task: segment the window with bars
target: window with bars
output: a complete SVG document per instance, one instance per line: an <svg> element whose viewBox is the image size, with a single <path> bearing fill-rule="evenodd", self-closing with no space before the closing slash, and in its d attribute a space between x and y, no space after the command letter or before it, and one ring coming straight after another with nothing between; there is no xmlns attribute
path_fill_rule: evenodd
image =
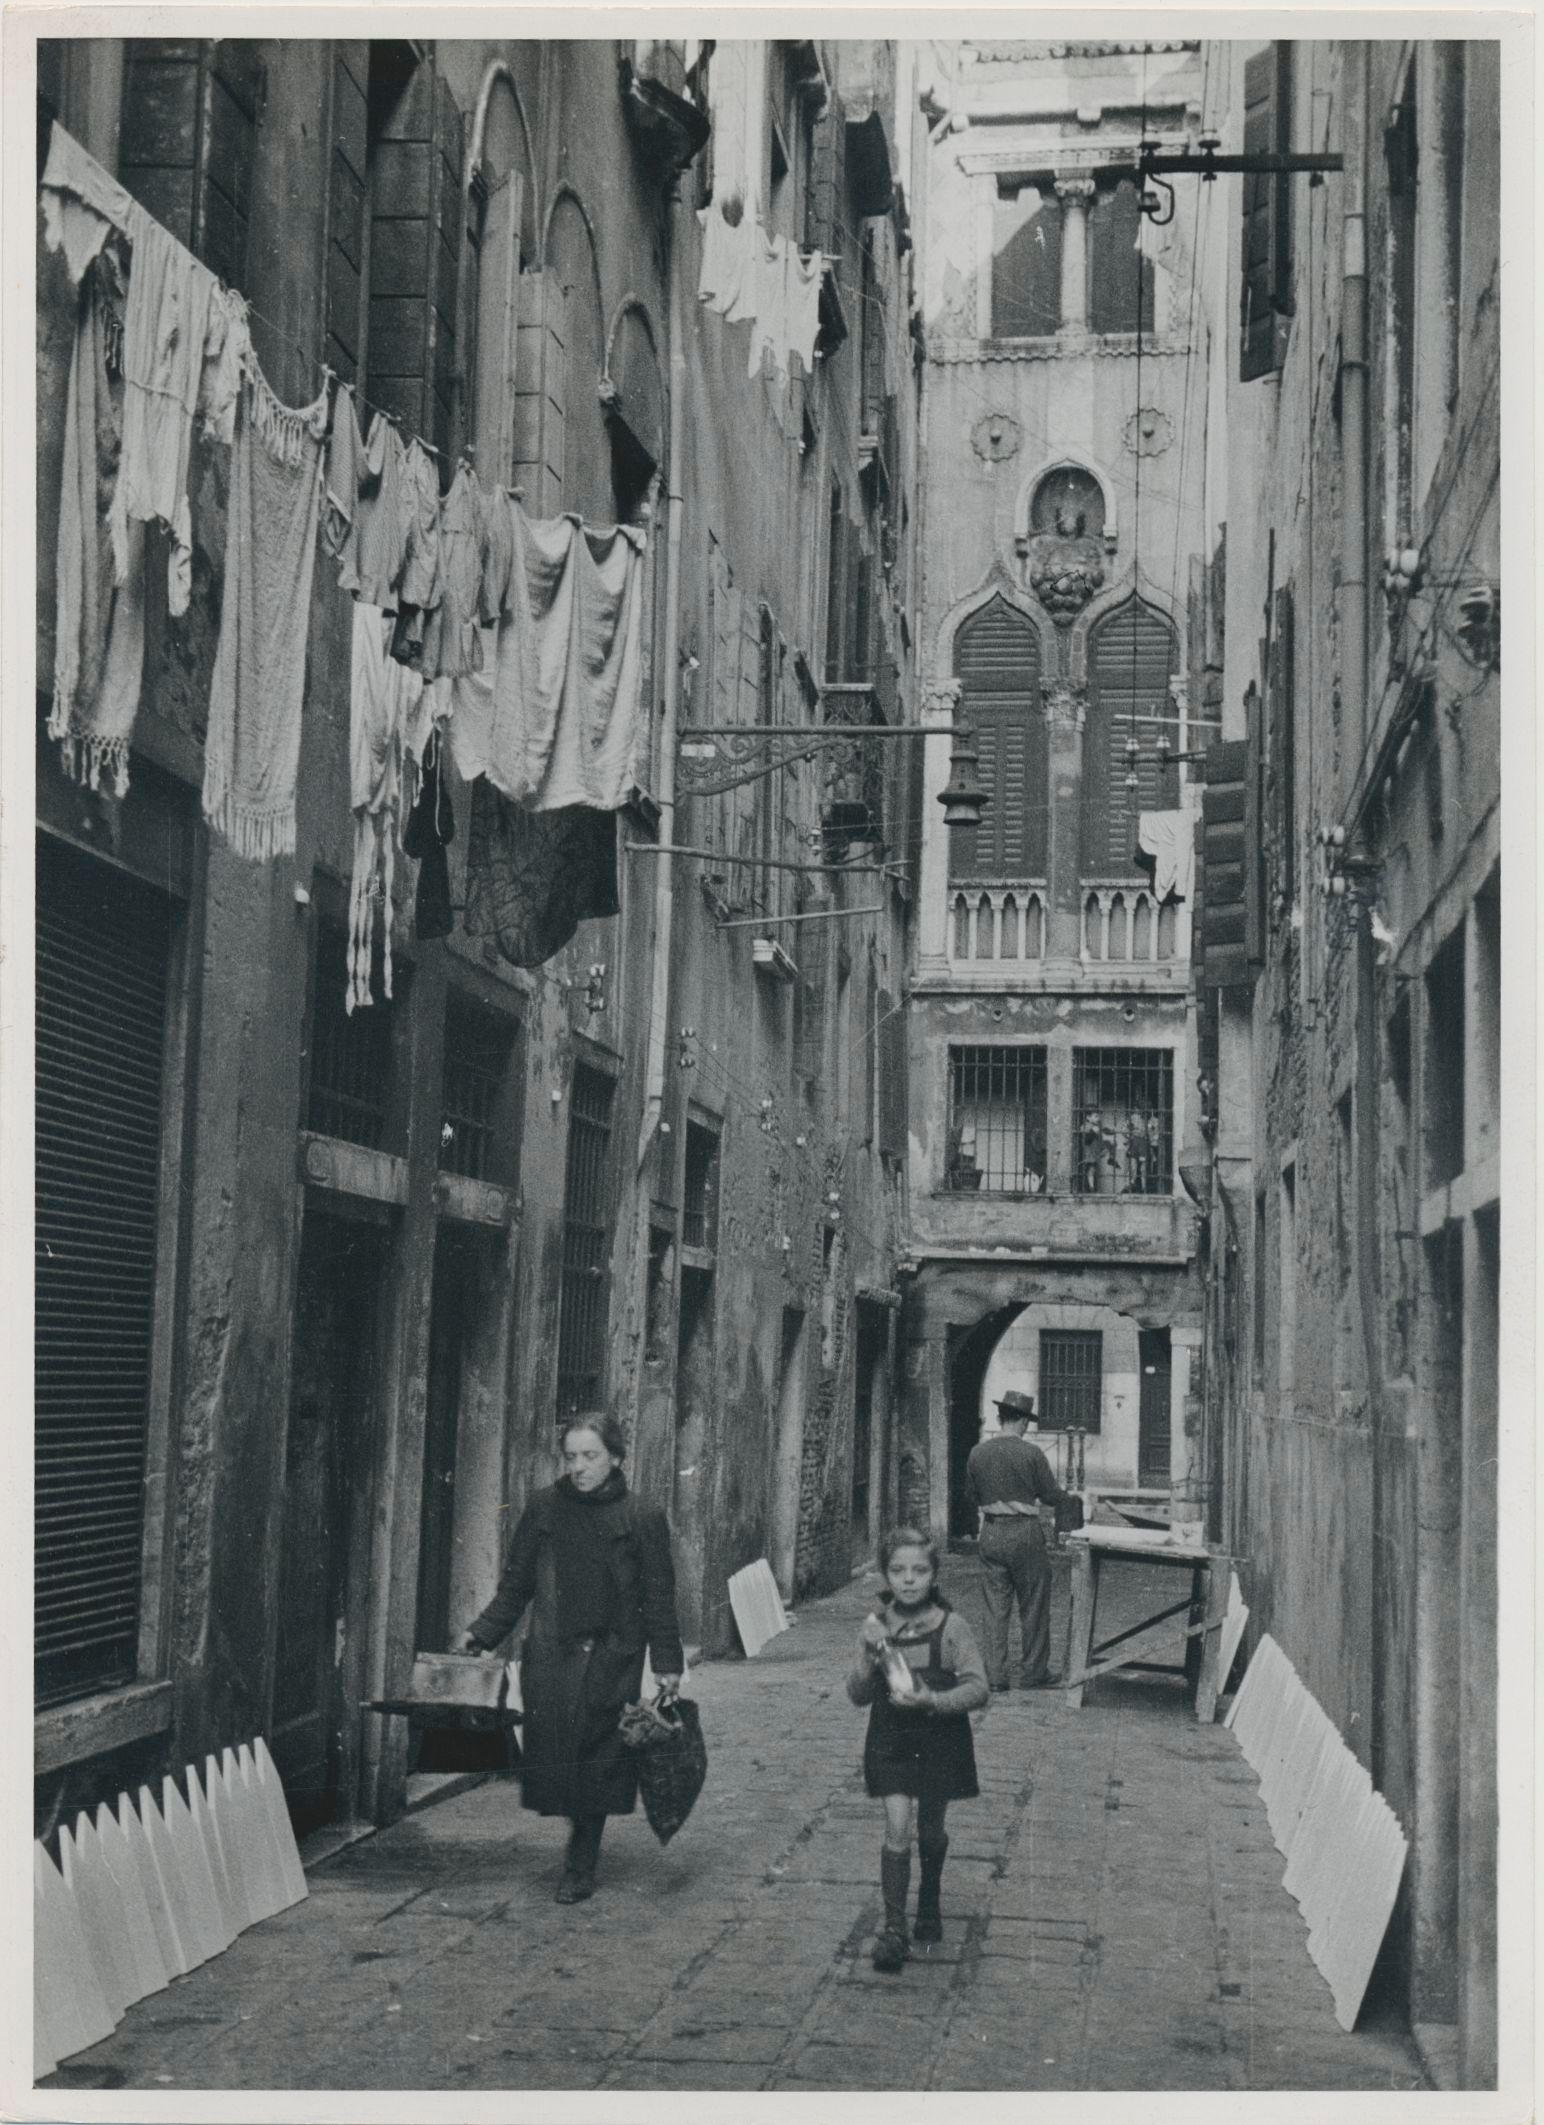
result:
<svg viewBox="0 0 1544 2125"><path fill-rule="evenodd" d="M166 999L171 947L171 906L152 889L40 834L37 853L35 1207L35 1691L39 1706L75 1699L134 1680L138 1660L161 1170L161 1136Z"/></svg>
<svg viewBox="0 0 1544 2125"><path fill-rule="evenodd" d="M1040 1339L1039 1393L1037 1404L1037 1421L1042 1431L1070 1431L1098 1432L1101 1427L1103 1364L1101 1331L1041 1330Z"/></svg>
<svg viewBox="0 0 1544 2125"><path fill-rule="evenodd" d="M345 1006L348 987L347 942L341 927L324 922L318 937L313 1004L307 1126L314 1131L377 1150L386 1144L392 1085L392 1014L377 1005L349 1012Z"/></svg>
<svg viewBox="0 0 1544 2125"><path fill-rule="evenodd" d="M709 1251L716 1246L719 1153L718 1132L689 1119L687 1126L683 1188L682 1245Z"/></svg>
<svg viewBox="0 0 1544 2125"><path fill-rule="evenodd" d="M510 1179L511 1158L507 1137L507 1082L515 1035L511 1022L453 992L447 997L439 1164L442 1169L476 1180Z"/></svg>
<svg viewBox="0 0 1544 2125"><path fill-rule="evenodd" d="M1047 1095L1046 1052L1043 1046L962 1046L950 1049L950 1118L945 1183L947 1188L1009 1194L1040 1194L1046 1179Z"/></svg>
<svg viewBox="0 0 1544 2125"><path fill-rule="evenodd" d="M559 1416L599 1408L603 1394L609 1295L608 1267L612 1240L611 1167L612 1112L615 1086L611 1078L588 1065L576 1064L572 1084L565 1194L557 1374Z"/></svg>
<svg viewBox="0 0 1544 2125"><path fill-rule="evenodd" d="M1172 1193L1173 1051L1114 1048L1074 1050L1073 1159L1074 1190L1081 1194L1167 1196Z"/></svg>

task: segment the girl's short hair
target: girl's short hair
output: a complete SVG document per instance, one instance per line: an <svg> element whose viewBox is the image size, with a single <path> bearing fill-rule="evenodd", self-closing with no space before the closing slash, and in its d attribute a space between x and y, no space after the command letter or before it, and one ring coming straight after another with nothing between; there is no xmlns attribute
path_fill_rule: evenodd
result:
<svg viewBox="0 0 1544 2125"><path fill-rule="evenodd" d="M941 1552L938 1544L930 1535L914 1526L900 1525L883 1534L878 1545L878 1558L881 1571L887 1571L896 1551L903 1547L917 1547L927 1554L936 1580L941 1570Z"/></svg>
<svg viewBox="0 0 1544 2125"><path fill-rule="evenodd" d="M563 1422L559 1430L559 1444L560 1452L571 1432L586 1428L594 1433L617 1462L625 1460L627 1444L626 1433L619 1419L607 1412L571 1417Z"/></svg>

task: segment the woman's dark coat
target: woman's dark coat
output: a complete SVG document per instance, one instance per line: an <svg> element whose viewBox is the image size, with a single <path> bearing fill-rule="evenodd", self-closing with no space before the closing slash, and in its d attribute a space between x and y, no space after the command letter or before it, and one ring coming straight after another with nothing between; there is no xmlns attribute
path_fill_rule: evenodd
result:
<svg viewBox="0 0 1544 2125"><path fill-rule="evenodd" d="M607 1627L592 1640L576 1640L563 1628L554 1546L559 1492L556 1485L534 1495L517 1526L497 1591L469 1633L488 1649L499 1644L531 1609L521 1660L523 1806L544 1815L623 1814L633 1811L638 1791L634 1759L617 1730L620 1712L639 1697L646 1646L655 1674L681 1674L684 1663L676 1612L669 1529L664 1513L635 1499L619 1481L617 1494L589 1504L609 1539L609 1594Z"/></svg>

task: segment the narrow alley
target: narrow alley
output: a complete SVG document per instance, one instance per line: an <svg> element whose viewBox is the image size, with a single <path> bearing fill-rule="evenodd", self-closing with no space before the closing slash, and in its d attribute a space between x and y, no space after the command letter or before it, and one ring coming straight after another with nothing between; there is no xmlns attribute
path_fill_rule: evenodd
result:
<svg viewBox="0 0 1544 2125"><path fill-rule="evenodd" d="M127 2016L115 2034L42 2087L421 2089L1411 2090L1426 2086L1407 2040L1372 2007L1353 2036L1337 2029L1248 1768L1224 1727L1199 1728L1176 1691L1158 1684L1103 1684L1077 1712L1056 1692L1000 1696L976 1725L982 1797L957 1809L944 1885L945 1938L891 1978L870 1969L879 1816L858 1775L862 1720L842 1690L858 1622L875 1582L870 1576L798 1611L794 1627L753 1662L709 1662L691 1678L713 1750L709 1781L688 1827L662 1851L639 1817L610 1829L595 1900L566 1910L551 1900L562 1847L557 1826L522 1814L513 1783L488 1783L412 1814L311 1871L308 1898ZM977 1622L975 1560L952 1557L945 1583ZM1059 1574L1054 1640L1065 1636L1065 1582Z"/></svg>
<svg viewBox="0 0 1544 2125"><path fill-rule="evenodd" d="M1040 41L1044 23L921 13L902 36L744 37L730 13L617 19L643 36L534 36L525 12L339 14L335 37L260 5L238 36L58 34L53 9L8 9L5 54L34 98L32 271L36 585L10 637L35 698L0 724L1 838L35 882L0 905L0 980L33 1193L9 1284L34 1300L15 1400L30 1417L32 1718L32 2041L0 2116L68 2117L75 2090L314 2089L1408 2090L1517 2093L1529 2030L1503 2003L1530 1981L1527 1638L1505 1614L1530 1585L1533 1115L1504 1080L1503 1012L1537 975L1528 850L1503 862L1502 756L1525 804L1535 719L1502 720L1501 609L1533 615L1502 443L1502 196L1534 145L1515 104L1531 27L1517 10L1404 37L1196 17L1190 35ZM712 1760L695 1816L663 1850L632 1803L640 1732L656 1743L688 1662ZM525 1779L444 1775L504 1751L509 1661L521 1663ZM844 1692L863 1603L884 1570L896 1607L866 1638L872 1729ZM1010 1599L1023 1640L1011 1692L995 1634Z"/></svg>

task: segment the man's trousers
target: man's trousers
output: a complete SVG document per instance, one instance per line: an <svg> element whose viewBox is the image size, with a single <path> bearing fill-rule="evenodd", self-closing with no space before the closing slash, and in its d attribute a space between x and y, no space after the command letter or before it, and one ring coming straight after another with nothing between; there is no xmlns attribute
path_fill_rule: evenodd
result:
<svg viewBox="0 0 1544 2125"><path fill-rule="evenodd" d="M989 1682L995 1687L1005 1687L1009 1678L1009 1618L1012 1602L1017 1601L1022 1639L1021 1683L1027 1688L1041 1682L1049 1670L1051 1566L1045 1529L1039 1517L988 1517L982 1520L978 1542L985 1618L984 1659Z"/></svg>

